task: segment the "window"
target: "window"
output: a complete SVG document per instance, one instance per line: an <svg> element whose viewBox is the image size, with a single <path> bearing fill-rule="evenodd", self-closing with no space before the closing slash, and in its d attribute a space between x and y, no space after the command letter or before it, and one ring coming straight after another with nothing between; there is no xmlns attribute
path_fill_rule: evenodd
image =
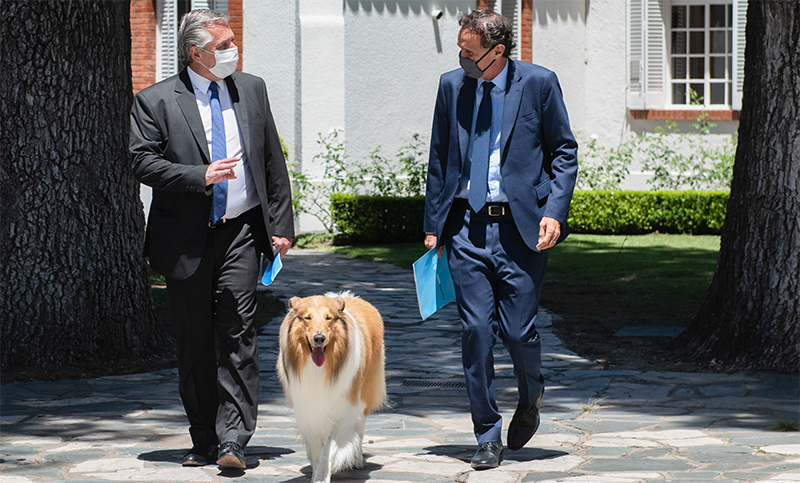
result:
<svg viewBox="0 0 800 483"><path fill-rule="evenodd" d="M740 110L744 70L744 49L747 0L628 0L628 110L690 109L691 104L699 103L704 109L729 110Z"/></svg>
<svg viewBox="0 0 800 483"><path fill-rule="evenodd" d="M731 4L688 5L677 5L673 4L671 8L670 49L671 105L678 106L697 104L707 107L732 105L732 53L733 9Z"/></svg>

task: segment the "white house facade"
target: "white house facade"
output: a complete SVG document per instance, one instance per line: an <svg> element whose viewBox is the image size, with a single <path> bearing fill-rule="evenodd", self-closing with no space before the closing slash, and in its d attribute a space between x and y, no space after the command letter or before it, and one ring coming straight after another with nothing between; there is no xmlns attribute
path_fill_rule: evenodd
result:
<svg viewBox="0 0 800 483"><path fill-rule="evenodd" d="M518 48L513 58L534 62L557 72L575 133L580 141L596 136L600 145L615 146L632 135L650 132L670 118L679 121L679 128L688 132L690 123L702 110L717 125L713 132L721 142L738 128L743 72L746 0L279 0L156 0L158 66L156 80L171 74L163 59L169 59L175 45L169 31L182 11L202 5L226 10L235 5L241 18L242 69L266 79L272 108L280 134L288 147L290 160L295 161L313 178L321 177L321 166L313 160L321 150L318 135L341 129L351 158L361 159L380 145L385 155L393 155L417 133L428 142L439 75L458 67L458 13L488 7L509 17L516 27ZM634 169L623 187L645 190L647 174ZM322 227L311 217L298 219L298 232L320 231ZM690 105L689 88L702 97L702 105Z"/></svg>

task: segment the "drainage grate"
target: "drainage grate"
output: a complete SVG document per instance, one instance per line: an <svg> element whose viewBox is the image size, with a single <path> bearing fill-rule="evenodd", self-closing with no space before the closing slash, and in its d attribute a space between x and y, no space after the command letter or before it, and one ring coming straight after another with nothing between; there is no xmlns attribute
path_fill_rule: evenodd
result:
<svg viewBox="0 0 800 483"><path fill-rule="evenodd" d="M409 387L419 387L442 388L466 388L466 383L462 382L452 381L436 381L414 380L407 380L402 383L402 386Z"/></svg>

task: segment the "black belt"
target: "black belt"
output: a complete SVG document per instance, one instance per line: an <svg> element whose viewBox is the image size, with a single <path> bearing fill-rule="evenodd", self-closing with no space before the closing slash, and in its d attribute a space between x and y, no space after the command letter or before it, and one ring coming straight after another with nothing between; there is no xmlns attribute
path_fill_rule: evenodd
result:
<svg viewBox="0 0 800 483"><path fill-rule="evenodd" d="M486 215L493 217L510 216L511 212L509 203L504 202L502 203L487 203L476 213ZM469 205L468 200L463 198L455 198L454 202L454 206L461 208L469 209L470 211L474 211Z"/></svg>
<svg viewBox="0 0 800 483"><path fill-rule="evenodd" d="M494 217L499 216L511 215L510 207L508 203L486 203L477 213Z"/></svg>

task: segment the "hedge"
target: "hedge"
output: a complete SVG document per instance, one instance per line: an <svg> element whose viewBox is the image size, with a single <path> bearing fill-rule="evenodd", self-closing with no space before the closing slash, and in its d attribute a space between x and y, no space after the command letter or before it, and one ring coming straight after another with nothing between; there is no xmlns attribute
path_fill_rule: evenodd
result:
<svg viewBox="0 0 800 483"><path fill-rule="evenodd" d="M424 238L423 229L424 208L425 202L424 196L408 197L359 196L339 194L333 194L331 198L331 210L333 221L344 237L339 236L340 241L359 243L392 243L414 241L419 241Z"/></svg>
<svg viewBox="0 0 800 483"><path fill-rule="evenodd" d="M639 191L599 190L597 191L575 191L570 208L569 225L572 233L615 234L642 234L654 232L680 234L720 234L725 218L729 192L713 191Z"/></svg>
<svg viewBox="0 0 800 483"><path fill-rule="evenodd" d="M613 234L643 234L647 233L720 234L724 222L729 192L683 191L612 191L575 191L570 209L569 224L572 233ZM347 242L385 243L423 240L424 197L384 197L335 194L331 196L331 211L334 222Z"/></svg>

